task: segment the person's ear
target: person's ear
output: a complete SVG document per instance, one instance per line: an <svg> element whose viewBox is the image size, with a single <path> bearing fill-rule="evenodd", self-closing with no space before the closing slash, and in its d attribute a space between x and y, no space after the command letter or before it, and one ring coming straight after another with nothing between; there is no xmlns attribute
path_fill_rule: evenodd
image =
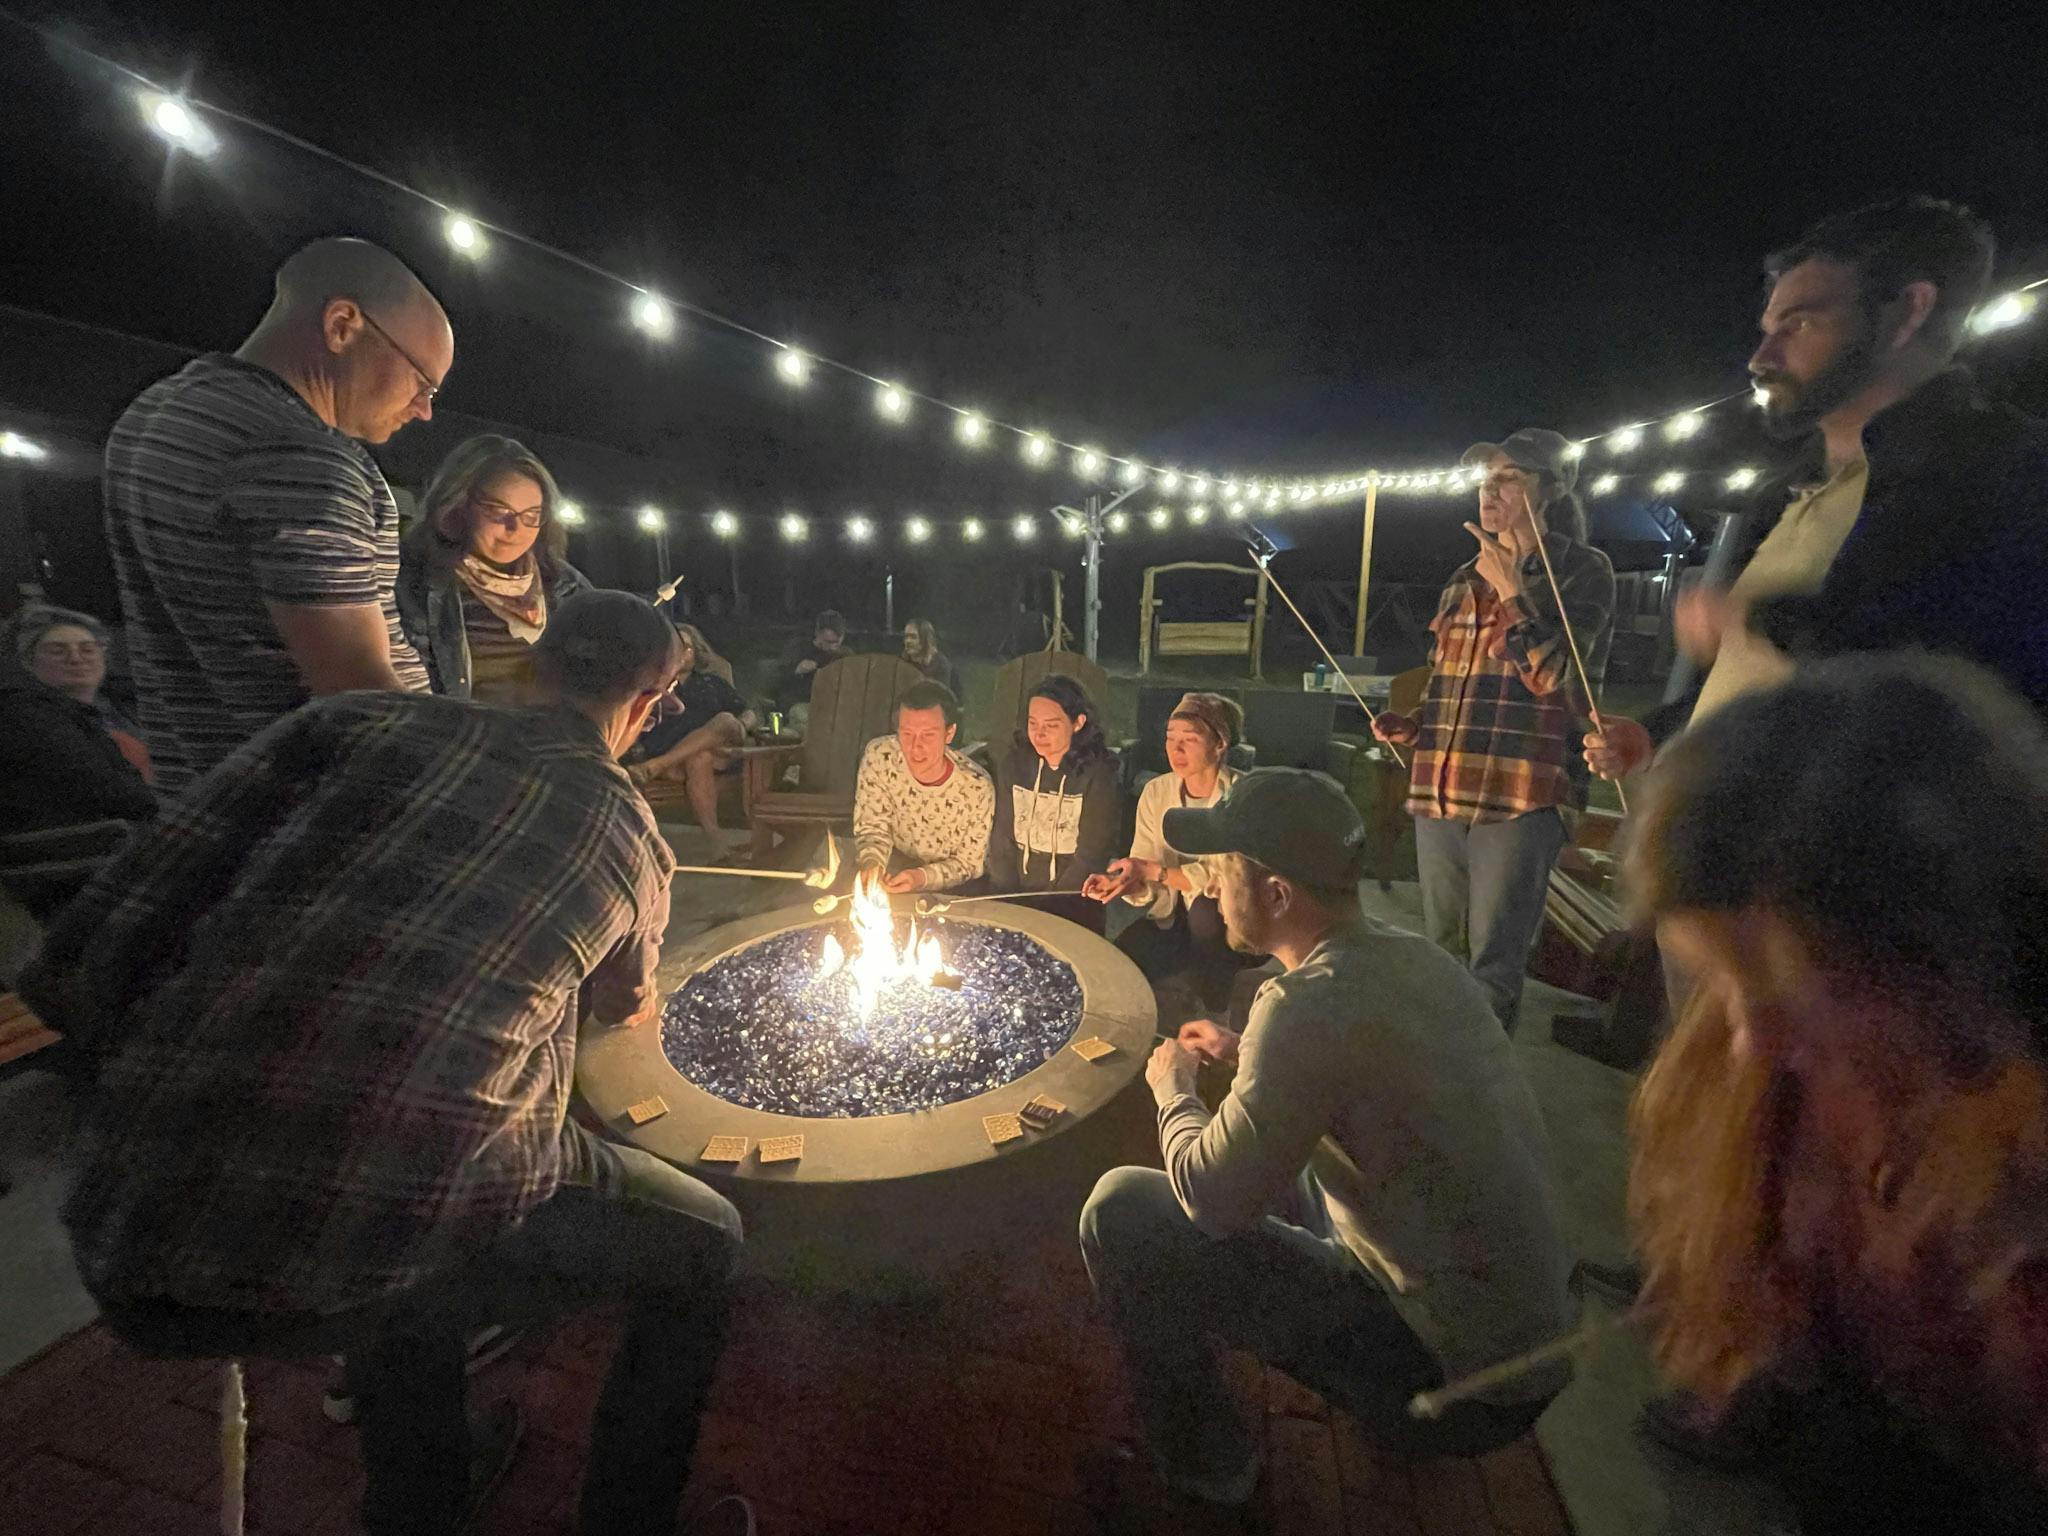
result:
<svg viewBox="0 0 2048 1536"><path fill-rule="evenodd" d="M957 735L958 729L957 723L947 725L944 739L946 744L951 745L955 740Z"/></svg>
<svg viewBox="0 0 2048 1536"><path fill-rule="evenodd" d="M1889 306L1891 331L1890 346L1895 350L1904 347L1920 334L1939 299L1939 288L1925 279L1907 284Z"/></svg>
<svg viewBox="0 0 2048 1536"><path fill-rule="evenodd" d="M1077 735L1085 728L1088 718L1087 714L1083 713L1072 717L1073 722L1072 727L1073 733Z"/></svg>
<svg viewBox="0 0 2048 1536"><path fill-rule="evenodd" d="M338 355L346 351L361 335L365 328L364 314L354 300L346 298L333 298L323 307L321 319L323 340L329 352Z"/></svg>

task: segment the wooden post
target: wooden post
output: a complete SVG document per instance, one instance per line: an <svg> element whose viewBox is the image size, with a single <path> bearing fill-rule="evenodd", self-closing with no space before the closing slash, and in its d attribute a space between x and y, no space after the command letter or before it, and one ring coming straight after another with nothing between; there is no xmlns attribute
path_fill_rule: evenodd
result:
<svg viewBox="0 0 2048 1536"><path fill-rule="evenodd" d="M1263 681L1263 650L1269 577L1262 564L1258 572L1250 641L1251 647L1252 675L1255 680Z"/></svg>
<svg viewBox="0 0 2048 1536"><path fill-rule="evenodd" d="M1354 656L1363 655L1367 624L1367 606L1376 513L1377 477L1368 477L1364 508L1353 651Z"/></svg>
<svg viewBox="0 0 2048 1536"><path fill-rule="evenodd" d="M1148 674L1151 648L1151 617L1154 604L1153 599L1155 573L1153 568L1147 568L1143 576L1140 617L1139 655L1141 675Z"/></svg>

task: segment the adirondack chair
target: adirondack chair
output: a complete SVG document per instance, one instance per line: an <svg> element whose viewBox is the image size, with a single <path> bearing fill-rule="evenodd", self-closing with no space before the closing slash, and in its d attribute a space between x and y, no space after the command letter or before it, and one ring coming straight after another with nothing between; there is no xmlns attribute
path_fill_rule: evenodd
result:
<svg viewBox="0 0 2048 1536"><path fill-rule="evenodd" d="M890 731L896 699L923 676L915 667L895 656L861 655L836 660L815 673L807 734L801 742L744 748L744 812L752 833L752 856L760 864L772 853L776 837L811 830L826 830L851 823L859 762L867 742ZM783 783L791 763L799 765L795 787Z"/></svg>
<svg viewBox="0 0 2048 1536"><path fill-rule="evenodd" d="M1100 709L1108 706L1109 682L1106 672L1080 652L1061 650L1031 652L1008 661L996 674L987 722L989 751L999 756L1026 725L1030 692L1045 677L1054 673L1073 677Z"/></svg>
<svg viewBox="0 0 2048 1536"><path fill-rule="evenodd" d="M642 786L642 793L659 820L691 816L686 784L680 779L664 779ZM718 813L721 827L745 818L741 775L728 773L721 776L719 787ZM705 660L708 669L729 683L735 682L732 664L723 657L712 657Z"/></svg>

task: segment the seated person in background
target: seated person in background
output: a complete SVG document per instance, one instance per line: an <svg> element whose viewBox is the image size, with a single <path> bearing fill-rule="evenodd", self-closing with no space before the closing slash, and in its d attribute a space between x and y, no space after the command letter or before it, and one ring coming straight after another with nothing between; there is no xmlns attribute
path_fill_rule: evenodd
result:
<svg viewBox="0 0 2048 1536"><path fill-rule="evenodd" d="M993 789L987 773L951 747L958 730L958 702L948 690L930 681L913 684L897 701L895 734L869 741L859 765L853 822L859 885L897 894L914 891L957 889L983 875L994 809Z"/></svg>
<svg viewBox="0 0 2048 1536"><path fill-rule="evenodd" d="M674 860L618 762L678 670L674 631L651 606L624 592L571 597L534 648L542 704L506 710L425 694L346 692L291 712L216 767L106 867L59 919L19 988L89 1076L72 1156L76 1176L63 1210L81 1275L117 1337L148 1355L281 1358L347 1352L365 1470L364 1523L373 1535L456 1532L513 1452L517 1406L488 1420L474 1445L464 1412L464 1340L482 1319L525 1325L619 1299L628 1320L596 1413L579 1528L627 1536L671 1532L722 1335L741 1222L725 1198L653 1155L592 1136L567 1116L579 1020L656 1029L654 981Z"/></svg>
<svg viewBox="0 0 2048 1536"><path fill-rule="evenodd" d="M1628 883L1656 919L1660 944L1696 979L1689 1007L1648 1073L1633 1108L1630 1195L1658 1361L1671 1380L1717 1410L1738 1399L1761 1416L1758 1468L1787 1492L1806 1536L1944 1531L2037 1533L2048 1529L2048 736L2023 699L1974 664L1859 656L1812 665L1781 686L1736 696L1664 749L1635 813Z"/></svg>
<svg viewBox="0 0 2048 1536"><path fill-rule="evenodd" d="M533 690L532 646L546 627L550 610L591 584L566 560L566 529L558 517L561 495L546 465L519 443L503 436L481 435L458 445L443 462L424 495L419 521L402 538L397 598L404 631L428 669L435 692L491 703L528 704Z"/></svg>
<svg viewBox="0 0 2048 1536"><path fill-rule="evenodd" d="M1214 875L1199 861L1183 857L1165 842L1162 819L1169 808L1205 808L1215 804L1237 776L1225 761L1231 746L1242 734L1243 712L1235 701L1216 693L1190 692L1175 706L1165 727L1165 749L1170 771L1149 780L1139 797L1130 857L1113 861L1105 874L1089 876L1083 892L1101 903L1119 898L1146 909L1148 920L1129 924L1117 941L1153 983L1191 971L1206 996L1251 961L1230 947L1212 890Z"/></svg>
<svg viewBox="0 0 2048 1536"><path fill-rule="evenodd" d="M681 671L671 693L672 707L665 700L663 715L642 736L638 749L643 756L627 770L635 783L644 786L664 780L683 779L693 813L705 835L714 859L727 854L717 820L718 772L733 763L754 717L730 680L730 668L692 624L675 624L681 650Z"/></svg>
<svg viewBox="0 0 2048 1536"><path fill-rule="evenodd" d="M1089 878L1105 874L1114 855L1124 809L1117 767L1086 691L1071 677L1051 673L1037 685L1028 698L1026 727L996 764L994 825L989 844L988 867L991 890L1007 892L1073 891L1072 902L1034 904L1101 932L1104 914L1100 903L1081 895Z"/></svg>
<svg viewBox="0 0 2048 1536"><path fill-rule="evenodd" d="M939 683L957 696L960 691L956 667L940 649L935 627L929 620L913 619L906 624L903 639L902 658L917 668L929 680Z"/></svg>
<svg viewBox="0 0 2048 1536"><path fill-rule="evenodd" d="M1259 1447L1218 1360L1218 1337L1288 1372L1380 1435L1417 1454L1478 1455L1522 1436L1565 1382L1566 1366L1546 1368L1421 1422L1407 1412L1411 1396L1545 1343L1576 1324L1570 1256L1559 1226L1541 1114L1480 984L1436 945L1361 914L1355 889L1364 858L1364 824L1344 792L1324 775L1279 767L1242 774L1215 808L1167 810L1163 834L1173 848L1213 861L1230 942L1287 966L1259 990L1242 1037L1211 1021L1191 1022L1153 1052L1146 1074L1156 1101L1164 1171L1124 1166L1103 1176L1081 1216L1081 1248L1098 1297L1117 1336L1163 1491L1125 1464L1124 1499L1171 1506L1159 1529L1221 1529L1255 1490ZM1202 1060L1236 1065L1235 1081L1213 1116L1195 1090Z"/></svg>
<svg viewBox="0 0 2048 1536"><path fill-rule="evenodd" d="M27 609L15 624L15 652L25 676L0 691L0 834L107 820L145 821L156 813L156 801L150 789L148 756L135 729L99 694L106 674L107 635L101 623L90 615L53 606Z"/></svg>
<svg viewBox="0 0 2048 1536"><path fill-rule="evenodd" d="M834 610L826 609L816 617L812 638L786 655L770 695L775 707L789 718L790 725L799 733L807 728L811 692L816 673L823 667L852 653L845 643L848 627L845 618Z"/></svg>

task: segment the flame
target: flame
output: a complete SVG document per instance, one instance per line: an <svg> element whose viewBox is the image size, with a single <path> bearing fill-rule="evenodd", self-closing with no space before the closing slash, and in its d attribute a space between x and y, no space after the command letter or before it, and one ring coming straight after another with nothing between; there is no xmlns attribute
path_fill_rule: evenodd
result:
<svg viewBox="0 0 2048 1536"><path fill-rule="evenodd" d="M852 950L850 955L834 934L826 934L815 979L821 983L843 975L851 985L856 1012L864 1020L871 1017L885 990L891 985L913 980L929 985L945 968L943 949L936 933L919 934L914 918L900 947L896 939L895 920L887 899L877 888L857 889L851 901Z"/></svg>

